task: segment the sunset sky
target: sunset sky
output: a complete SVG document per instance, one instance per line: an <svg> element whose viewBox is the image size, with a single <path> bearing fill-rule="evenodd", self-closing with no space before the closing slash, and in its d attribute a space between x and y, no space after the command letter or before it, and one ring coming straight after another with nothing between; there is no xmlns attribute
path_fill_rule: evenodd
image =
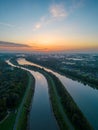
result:
<svg viewBox="0 0 98 130"><path fill-rule="evenodd" d="M97 51L98 49L98 0L0 0L0 51L30 51L28 52L39 51L45 52L54 51L66 51L77 50L84 51L82 50Z"/></svg>

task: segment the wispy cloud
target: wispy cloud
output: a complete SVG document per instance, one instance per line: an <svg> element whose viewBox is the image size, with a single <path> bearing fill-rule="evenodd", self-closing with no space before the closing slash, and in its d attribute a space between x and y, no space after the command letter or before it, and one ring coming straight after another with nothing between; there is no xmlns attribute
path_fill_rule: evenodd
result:
<svg viewBox="0 0 98 130"><path fill-rule="evenodd" d="M70 0L72 1L70 5L68 6L70 7L66 7L66 3L65 2L57 4L54 4L50 6L48 10L49 10L47 15L41 17L39 21L38 23L37 21L37 23L33 25L33 31L35 31L41 28L46 25L56 21L61 21L74 12L77 8L81 7L81 5L82 5L84 0Z"/></svg>
<svg viewBox="0 0 98 130"><path fill-rule="evenodd" d="M0 25L10 27L16 27L13 25L8 23L0 22Z"/></svg>
<svg viewBox="0 0 98 130"><path fill-rule="evenodd" d="M41 27L41 23L38 23L34 26L38 29Z"/></svg>
<svg viewBox="0 0 98 130"><path fill-rule="evenodd" d="M33 27L33 31L35 31L50 23L53 23L51 22L59 20L66 17L67 17L67 12L64 7L63 4L53 4L53 5L49 7L49 10L47 15L46 16L42 16L39 21L39 22L36 23Z"/></svg>
<svg viewBox="0 0 98 130"><path fill-rule="evenodd" d="M66 17L67 16L67 12L66 9L65 9L63 4L55 4L51 6L49 11L50 11L51 16L55 18L59 18Z"/></svg>
<svg viewBox="0 0 98 130"><path fill-rule="evenodd" d="M33 31L37 31L36 30L41 28L42 26L42 22L41 21L37 23L33 26Z"/></svg>

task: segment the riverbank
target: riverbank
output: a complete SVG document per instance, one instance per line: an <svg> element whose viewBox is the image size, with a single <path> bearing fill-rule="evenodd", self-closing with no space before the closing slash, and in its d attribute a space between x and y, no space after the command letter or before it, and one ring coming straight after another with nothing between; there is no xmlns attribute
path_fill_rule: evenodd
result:
<svg viewBox="0 0 98 130"><path fill-rule="evenodd" d="M58 116L57 122L58 120L59 127L60 125L61 130L68 129L67 124L64 118L64 115L61 116L61 111L60 106L64 107L63 108L63 111L73 125L76 130L82 130L84 129L89 130L93 130L93 129L85 117L76 104L70 95L62 84L57 77L52 74L53 73L47 72L43 69L41 69L37 67L28 66L29 69L34 69L32 70L38 71L45 75L46 79L48 76L48 79L47 79L49 84L52 84L48 86L53 86L48 88L50 89L51 87L51 90L50 95L52 99L51 98L54 113L57 119ZM60 101L61 104L59 104L56 100ZM49 79L48 74L51 78L51 80ZM57 97L56 95L57 93ZM51 83L52 82L54 83ZM56 89L53 89L54 88Z"/></svg>
<svg viewBox="0 0 98 130"><path fill-rule="evenodd" d="M53 113L56 119L59 126L60 130L65 130L63 129L69 130L73 130L73 127L70 123L70 122L65 115L62 109L61 105L59 101L59 98L55 89L55 85L53 80L47 73L43 72L40 73L44 73L43 74L45 77L47 79L49 92L50 100L52 107Z"/></svg>
<svg viewBox="0 0 98 130"><path fill-rule="evenodd" d="M83 129L88 130L93 130L93 129L90 124L89 124L87 120L79 109L77 105L75 103L72 98L66 90L64 86L62 84L57 77L50 73L48 73L51 77L54 82L55 86L55 88L60 99L60 101L62 105L64 111L67 115L73 125L75 129L80 130L85 130Z"/></svg>
<svg viewBox="0 0 98 130"><path fill-rule="evenodd" d="M24 98L20 107L18 111L18 112L15 123L14 128L14 130L26 130L27 128L27 126L28 114L30 110L30 106L32 98L34 93L35 85L35 80L33 76L28 72L27 71L29 78L27 89L23 98Z"/></svg>
<svg viewBox="0 0 98 130"><path fill-rule="evenodd" d="M41 128L42 127L42 128L45 128L45 127L50 130L50 129L55 129L55 130L58 130L58 126L57 123L53 115L53 113L51 113L51 108L50 108L51 106L50 105L49 97L48 97L49 96L48 93L47 94L46 93L43 93L45 91L45 89L42 90L41 92L42 92L43 94L42 94L42 96L40 97L39 100L38 99L36 100L36 98L34 98L34 101L33 102L34 103L34 101L36 102L37 101L37 102L41 100L41 97L43 97L43 95L46 96L46 99L45 100L46 100L46 102L44 102L46 104L48 105L48 109L46 109L46 111L45 110L44 106L43 106L44 104L43 105L41 105L41 107L39 108L38 107L35 109L35 113L38 114L38 112L40 112L40 110L41 110L41 113L39 113L40 116L43 113L43 120L39 120L39 117L36 123L34 123L35 122L35 117L34 120L30 123L30 120L28 120L28 129L31 129L32 127L30 126L30 124L34 124L33 127L34 129L37 129L35 128L35 124L37 125L36 123L41 124L37 128ZM48 92L48 85L46 80L45 77L43 75L39 73L39 77L38 77L38 74L35 74L39 72L34 72L34 76L36 80L36 85L38 85L39 84L39 89L40 87L43 86L43 83L45 83L46 84L46 91ZM25 70L31 73L31 74L33 74L33 71L30 71L30 70L26 69L26 67L23 66L18 68L21 68L21 69ZM40 76L42 77L42 79L44 79L43 83L41 83L39 81L41 81L41 79L39 79ZM36 95L35 97L37 96L37 98L40 96L38 94L36 95L36 92L37 90L36 90L37 88L35 89L35 92L34 95ZM30 117L32 114L31 114L32 113L32 110L30 110L30 116L28 116L28 118L30 117L31 119L32 117ZM10 63L8 60L8 64L10 64L11 66L16 66ZM37 108L39 109L38 112L36 113L36 110ZM33 110L34 110L34 104L33 104ZM42 98L42 102L43 102L43 98ZM41 108L44 110L41 110ZM33 116L34 116L34 113L33 113ZM47 117L46 117L46 114L47 114ZM38 123L38 120L39 120L39 123ZM18 65L16 65L18 67ZM37 79L39 80L37 81ZM49 104L47 104L49 102ZM50 121L50 119L52 120ZM17 130L19 130L18 128ZM47 105L46 108L47 108ZM45 119L44 116L45 116ZM40 86L40 85L42 85ZM35 103L35 104L37 104ZM36 105L35 106L36 107ZM47 113L46 112L47 111ZM53 122L55 122L53 123ZM45 81L45 82L44 81ZM40 89L39 90L40 90ZM36 101L35 100L36 100ZM49 109L50 109L50 110ZM29 114L28 114L29 115ZM44 114L45 114L45 115ZM49 121L48 120L49 120ZM48 122L47 121L48 121ZM45 122L46 122L46 123ZM45 123L45 124L44 123ZM49 126L48 126L49 125Z"/></svg>
<svg viewBox="0 0 98 130"><path fill-rule="evenodd" d="M6 130L7 127L7 130L12 130L14 125L17 113L23 98L28 84L29 78L28 74L24 71L19 69L20 68L13 68L6 63L4 59L2 61L0 60L1 65L0 68L1 75L0 80L0 109L0 130Z"/></svg>
<svg viewBox="0 0 98 130"><path fill-rule="evenodd" d="M98 80L96 80L92 77L91 76L89 77L88 75L84 74L86 75L81 74L83 73L77 74L77 72L71 70L71 71L67 69L57 68L54 66L51 67L49 64L46 65L41 62L33 61L28 58L25 59L29 61L29 62L33 62L34 63L42 66L48 68L46 69L51 69L51 70L60 74L67 77L73 79L71 80L75 80L84 84L86 84L93 88L94 88L98 89L98 85L96 84L98 84Z"/></svg>

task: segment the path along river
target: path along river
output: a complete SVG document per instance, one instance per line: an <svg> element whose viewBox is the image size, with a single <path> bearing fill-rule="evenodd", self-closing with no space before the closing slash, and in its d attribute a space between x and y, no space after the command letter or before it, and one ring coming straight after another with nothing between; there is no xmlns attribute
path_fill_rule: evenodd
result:
<svg viewBox="0 0 98 130"><path fill-rule="evenodd" d="M12 64L11 62L7 61L6 61L8 64L14 67L17 67L30 72L34 77L36 82L35 83L35 90L33 99L31 104L32 104L30 112L29 122L30 126L30 130L57 130L59 129L56 121L52 111L51 104L49 99L48 88L47 80L45 78L41 73L30 70L23 67L19 67ZM15 129L17 125L17 121L19 118L19 114L20 116L21 112L22 111L18 112L18 114L16 118L14 129Z"/></svg>
<svg viewBox="0 0 98 130"><path fill-rule="evenodd" d="M71 79L66 77L67 76L62 76L62 75L55 72L42 66L38 65L28 61L23 58L20 58L17 60L19 64L24 65L31 65L36 66L42 68L43 68L47 71L51 72L58 77L63 84L74 100L80 109L88 120L92 126L93 126L94 130L98 130L98 90L91 87L87 85L85 85L77 81L75 81Z"/></svg>

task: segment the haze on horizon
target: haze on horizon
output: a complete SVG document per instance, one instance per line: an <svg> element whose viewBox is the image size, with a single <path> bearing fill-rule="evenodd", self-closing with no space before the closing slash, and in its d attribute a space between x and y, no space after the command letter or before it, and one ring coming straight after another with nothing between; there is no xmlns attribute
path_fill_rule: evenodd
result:
<svg viewBox="0 0 98 130"><path fill-rule="evenodd" d="M98 51L98 19L97 15L98 9L98 1L96 0L20 0L0 0L0 51L13 51L17 52L20 51L28 52L39 51L43 52L60 51L73 51L71 50L78 51Z"/></svg>

